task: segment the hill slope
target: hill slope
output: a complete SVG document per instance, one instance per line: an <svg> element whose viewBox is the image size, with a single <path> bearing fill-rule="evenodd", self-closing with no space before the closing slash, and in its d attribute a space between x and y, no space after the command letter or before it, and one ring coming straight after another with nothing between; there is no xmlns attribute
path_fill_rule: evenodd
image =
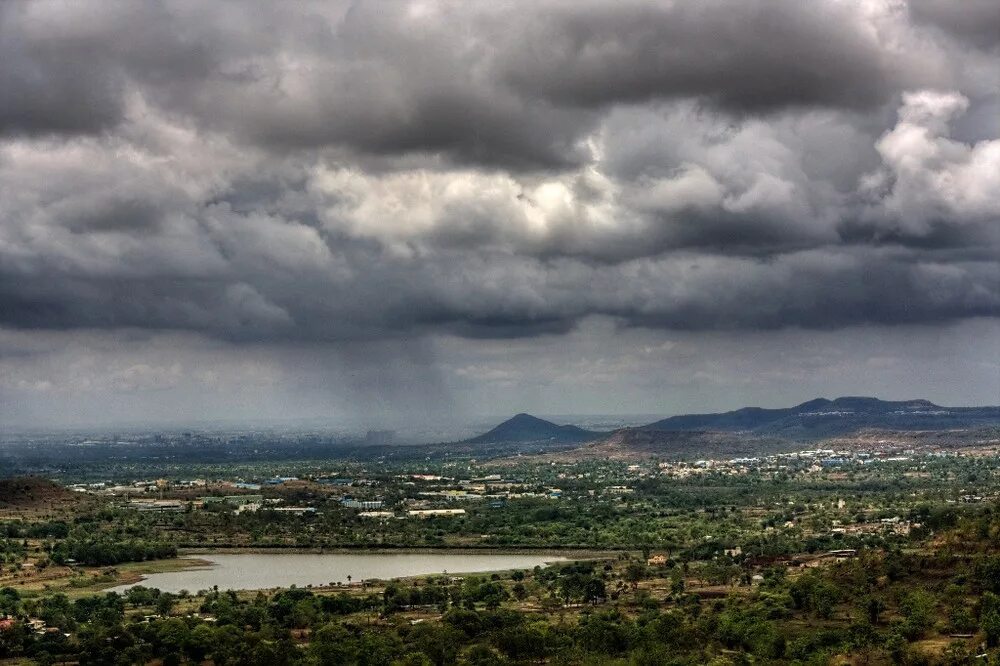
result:
<svg viewBox="0 0 1000 666"><path fill-rule="evenodd" d="M0 479L0 510L20 510L49 509L73 505L81 499L79 495L70 491L58 484L43 478L29 476Z"/></svg>
<svg viewBox="0 0 1000 666"><path fill-rule="evenodd" d="M586 443L574 448L541 452L532 458L538 462L576 462L598 460L638 461L661 458L681 460L713 459L751 456L797 450L802 446L784 439L750 436L740 433L689 431L659 431L625 428L610 433L606 438ZM520 462L524 460L523 456L507 458L507 462Z"/></svg>
<svg viewBox="0 0 1000 666"><path fill-rule="evenodd" d="M585 430L574 425L559 425L527 414L520 413L483 434L464 441L469 444L527 442L580 443L594 440L605 434Z"/></svg>
<svg viewBox="0 0 1000 666"><path fill-rule="evenodd" d="M640 430L661 431L707 431L740 432L794 439L814 439L847 434L867 428L906 430L938 430L976 427L1000 424L1000 407L942 407L925 400L887 401L866 397L842 397L834 400L815 399L790 408L770 409L750 407L724 413L675 416L643 426Z"/></svg>

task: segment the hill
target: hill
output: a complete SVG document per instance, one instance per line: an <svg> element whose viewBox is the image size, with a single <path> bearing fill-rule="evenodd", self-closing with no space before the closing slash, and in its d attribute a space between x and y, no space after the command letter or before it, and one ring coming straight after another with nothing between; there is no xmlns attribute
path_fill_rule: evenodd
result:
<svg viewBox="0 0 1000 666"><path fill-rule="evenodd" d="M761 455L795 450L801 446L788 440L751 436L739 433L690 431L658 431L635 428L624 428L610 433L607 437L572 448L542 452L532 457L535 462L577 462L595 460L639 461L654 458L667 458L681 460L714 459ZM500 461L512 463L524 461L523 455Z"/></svg>
<svg viewBox="0 0 1000 666"><path fill-rule="evenodd" d="M887 401L865 397L842 397L834 400L816 399L788 408L770 409L750 407L723 413L675 416L636 428L625 428L587 441L577 448L545 452L541 459L556 461L607 459L631 460L665 456L677 459L722 458L764 455L801 449L806 441L810 447L849 449L891 442L913 449L989 448L995 444L1000 428L1000 407L942 407L925 400Z"/></svg>
<svg viewBox="0 0 1000 666"><path fill-rule="evenodd" d="M80 499L78 495L58 484L39 477L15 477L0 480L0 509L13 510L50 509L74 505Z"/></svg>
<svg viewBox="0 0 1000 666"><path fill-rule="evenodd" d="M1000 407L942 407L925 400L885 401L868 397L842 397L834 400L820 398L787 408L771 409L748 407L724 413L684 415L671 417L643 426L640 430L655 431L704 431L741 432L756 435L798 440L810 440L845 435L866 429L919 430L942 430L980 427L1000 424Z"/></svg>
<svg viewBox="0 0 1000 666"><path fill-rule="evenodd" d="M474 444L513 443L526 443L549 442L562 444L569 443L582 443L595 440L605 434L590 431L571 425L560 425L527 414L521 413L500 424L484 434L468 439L463 443Z"/></svg>

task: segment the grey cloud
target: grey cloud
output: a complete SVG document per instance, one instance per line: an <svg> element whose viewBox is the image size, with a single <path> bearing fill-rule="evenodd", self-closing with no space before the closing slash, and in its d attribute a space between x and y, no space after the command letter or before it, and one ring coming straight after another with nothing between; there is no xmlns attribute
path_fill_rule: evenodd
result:
<svg viewBox="0 0 1000 666"><path fill-rule="evenodd" d="M234 38L238 33L217 22L235 19L220 8L212 17L199 12L196 5L177 3L170 12L165 5L108 0L97 13L90 3L35 1L0 4L0 80L5 94L0 102L0 134L93 134L113 129L125 119L130 95L137 87L168 88L204 78L228 59L245 56L248 42L263 44L267 39L266 32Z"/></svg>
<svg viewBox="0 0 1000 666"><path fill-rule="evenodd" d="M639 4L567 3L550 10L543 9L520 26L526 34L515 33L504 63L507 78L520 89L564 103L594 105L665 98L698 97L731 111L756 112L801 106L866 107L886 101L893 91L896 64L849 6L825 2L799 3L748 2L734 3L712 1L661 5Z"/></svg>
<svg viewBox="0 0 1000 666"><path fill-rule="evenodd" d="M231 345L189 334L88 331L0 331L0 391L5 427L27 424L49 428L60 425L237 419L278 425L294 418L322 417L322 424L343 428L348 421L363 431L378 424L378 411L405 417L406 424L395 425L404 439L417 422L433 421L427 440L455 439L480 430L481 425L529 408L547 414L662 414L730 410L750 403L777 407L802 401L802 396L865 394L908 400L918 394L943 405L993 404L1000 387L996 350L1000 335L997 320L967 320L944 326L854 327L832 331L789 329L780 331L694 332L615 327L611 322L592 318L567 335L496 341L439 336L411 349L394 342L338 345L334 354L328 345ZM442 422L470 413L489 415L455 434L441 435Z"/></svg>
<svg viewBox="0 0 1000 666"><path fill-rule="evenodd" d="M992 0L967 0L963 2L951 2L947 0L910 0L908 6L911 14L917 22L933 25L979 47L992 49L1000 45L1000 10Z"/></svg>
<svg viewBox="0 0 1000 666"><path fill-rule="evenodd" d="M286 66L273 59L255 63L250 79L224 80L217 75L197 82L180 96L181 109L223 128L275 147L300 148L323 144L347 146L358 151L392 155L410 152L444 153L460 162L491 165L565 167L585 158L576 142L596 120L592 112L558 107L514 94L497 85L489 70L488 55L492 46L488 34L478 34L474 11L440 10L428 17L414 18L408 6L358 2L338 21L330 22L314 42L301 49L297 34L285 34L281 45L298 64ZM166 103L179 104L176 97Z"/></svg>
<svg viewBox="0 0 1000 666"><path fill-rule="evenodd" d="M110 4L100 15L75 5L26 4L30 10L3 9L1 72L23 96L0 98L0 326L23 329L173 329L247 343L398 339L442 332L473 338L514 338L566 333L595 315L611 317L624 326L697 330L734 330L939 322L999 314L1000 141L979 128L964 135L952 131L961 118L993 102L962 93L962 78L938 90L899 91L922 77L898 53L918 29L887 3L872 18L853 3L707 3L606 8L587 3L481 6L445 4L261 4L258 12L241 12L242 3ZM948 57L976 59L948 40Z"/></svg>
<svg viewBox="0 0 1000 666"><path fill-rule="evenodd" d="M546 3L528 10L517 2L486 6L359 2L349 6L322 4L171 3L167 5L107 2L98 16L82 4L9 3L2 12L3 47L0 75L16 93L0 101L0 132L98 132L117 126L136 98L197 122L200 127L287 152L332 145L375 155L440 154L462 163L519 168L564 168L586 161L588 154L582 143L599 120L599 106L659 99L695 99L729 111L773 111L797 107L866 108L890 100L900 86L934 83L936 74L915 56L882 47L877 25L846 4L830 3L711 3L644 4Z"/></svg>
<svg viewBox="0 0 1000 666"><path fill-rule="evenodd" d="M476 337L524 336L569 330L582 318L598 313L619 318L624 324L679 329L744 329L785 327L831 328L860 323L920 323L1000 314L1000 267L989 259L937 262L910 251L853 250L797 252L771 260L692 254L632 261L616 265L595 265L567 259L548 261L499 256L435 256L433 263L368 256L379 268L365 272L361 255L355 256L352 276L339 279L307 274L276 275L273 271L244 272L225 280L69 278L49 273L46 282L4 276L4 325L29 328L134 327L194 330L231 340L304 339L329 340L392 337L438 330Z"/></svg>
<svg viewBox="0 0 1000 666"><path fill-rule="evenodd" d="M181 3L162 5L108 2L99 17L81 4L7 3L0 14L3 39L0 80L11 93L0 100L0 132L33 134L101 132L121 124L133 96L196 121L200 126L283 151L333 145L390 156L407 152L442 153L467 163L561 168L584 158L576 141L596 118L585 110L559 108L506 91L482 71L490 40L484 35L462 41L457 35L474 29L471 16L447 16L413 19L407 6L359 3L349 10L318 2L279 6L263 3L248 9L244 3Z"/></svg>
<svg viewBox="0 0 1000 666"><path fill-rule="evenodd" d="M118 67L106 68L91 44L63 43L23 30L23 23L30 7L22 3L3 3L0 7L0 91L0 135L48 133L81 133L98 132L113 126L121 120L124 114L123 92L124 80Z"/></svg>

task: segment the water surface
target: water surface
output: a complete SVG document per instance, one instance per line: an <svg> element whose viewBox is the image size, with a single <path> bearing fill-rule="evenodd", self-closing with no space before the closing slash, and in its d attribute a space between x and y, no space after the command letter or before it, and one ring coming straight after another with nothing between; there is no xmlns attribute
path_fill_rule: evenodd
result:
<svg viewBox="0 0 1000 666"><path fill-rule="evenodd" d="M550 553L459 553L400 552L396 553L250 553L244 554L212 553L181 557L211 562L208 566L189 568L178 571L149 574L139 583L114 587L109 591L122 592L138 584L174 593L185 590L192 593L217 586L221 590L248 590L311 585L318 586L351 581L357 582L369 579L386 579L444 573L455 574L531 568L567 559Z"/></svg>

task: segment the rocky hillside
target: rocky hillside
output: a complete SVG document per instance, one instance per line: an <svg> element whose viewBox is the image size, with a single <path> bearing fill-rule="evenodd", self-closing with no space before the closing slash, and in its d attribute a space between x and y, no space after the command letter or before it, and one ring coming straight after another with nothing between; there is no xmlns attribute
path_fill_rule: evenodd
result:
<svg viewBox="0 0 1000 666"><path fill-rule="evenodd" d="M942 407L925 400L887 401L866 397L842 397L834 400L816 399L789 408L769 409L750 407L723 413L684 415L671 417L643 426L642 430L657 431L702 431L743 432L756 435L801 440L819 439L850 434L866 429L917 430L943 430L1000 425L1000 407Z"/></svg>
<svg viewBox="0 0 1000 666"><path fill-rule="evenodd" d="M588 431L573 425L558 425L549 421L535 417L529 414L521 413L495 427L486 433L465 441L470 444L526 442L527 443L548 442L561 444L568 443L579 443L596 440L605 434Z"/></svg>

